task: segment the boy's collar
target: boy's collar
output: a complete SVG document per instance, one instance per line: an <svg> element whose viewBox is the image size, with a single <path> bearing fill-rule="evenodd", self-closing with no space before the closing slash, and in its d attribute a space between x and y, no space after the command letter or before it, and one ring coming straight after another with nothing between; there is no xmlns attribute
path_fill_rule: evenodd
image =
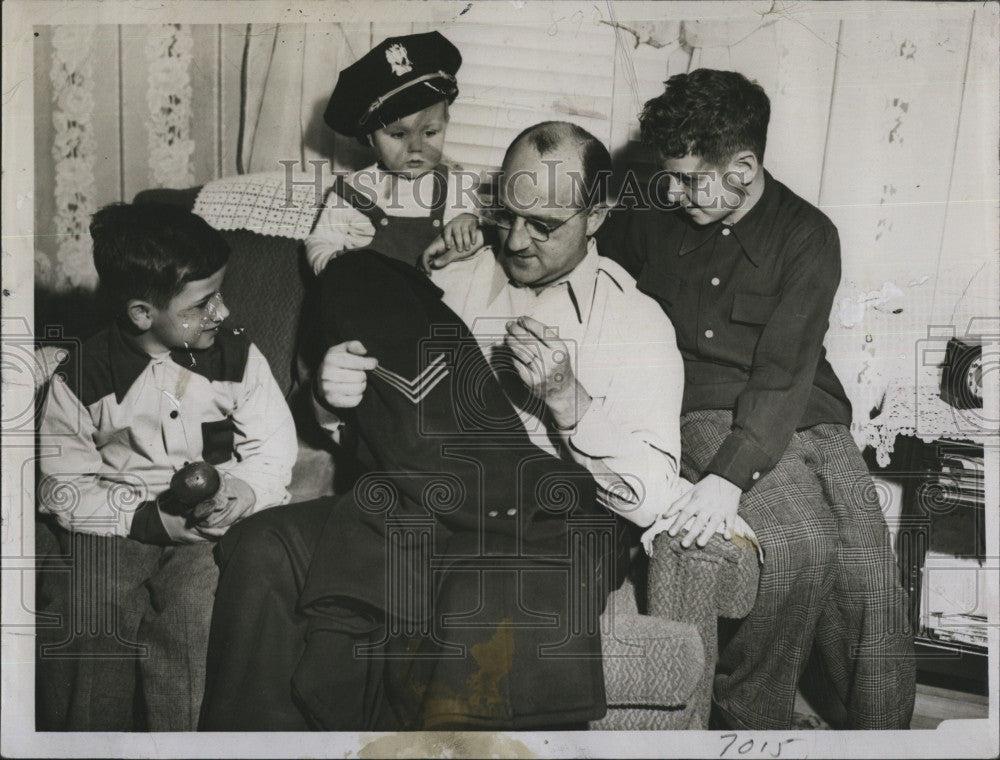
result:
<svg viewBox="0 0 1000 760"><path fill-rule="evenodd" d="M779 198L779 191L776 180L763 168L765 181L761 196L753 206L737 222L728 225L720 221L702 227L688 220L678 254L683 256L698 248L724 229L730 230L740 244L747 257L755 266L759 266L766 258L770 250L766 243L767 220L776 210Z"/></svg>
<svg viewBox="0 0 1000 760"><path fill-rule="evenodd" d="M169 354L170 360L193 373L198 374L211 381L223 381L238 382L243 378L248 357L250 342L242 333L238 334L228 330L220 330L213 345L207 349L195 350L171 350ZM122 331L117 321L109 329L108 345L112 384L117 403L121 403L130 388L154 359L135 345Z"/></svg>

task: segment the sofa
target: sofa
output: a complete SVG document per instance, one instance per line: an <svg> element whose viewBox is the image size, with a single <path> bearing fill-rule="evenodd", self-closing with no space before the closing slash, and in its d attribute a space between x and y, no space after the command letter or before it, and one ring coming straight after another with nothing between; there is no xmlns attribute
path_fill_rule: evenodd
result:
<svg viewBox="0 0 1000 760"><path fill-rule="evenodd" d="M751 609L757 590L758 558L753 548L714 537L704 549L683 549L677 537L658 536L649 562L635 562L633 576L611 595L601 621L608 713L590 726L600 730L707 729L717 649L718 617L741 618ZM312 417L309 368L323 355L314 328L314 277L305 264L301 243L316 212L313 197L305 180L294 186L294 197L286 196L287 184L279 173L220 179L203 187L184 190L155 189L138 193L135 203L166 202L192 208L221 230L232 249L222 291L234 324L241 325L266 356L293 412L299 439L299 452L290 489L293 501L303 501L341 491L353 477L349 463L318 428ZM41 573L66 565L52 526L41 519L35 523ZM46 624L73 631L74 620L55 620ZM39 357L47 372L52 370L51 358Z"/></svg>

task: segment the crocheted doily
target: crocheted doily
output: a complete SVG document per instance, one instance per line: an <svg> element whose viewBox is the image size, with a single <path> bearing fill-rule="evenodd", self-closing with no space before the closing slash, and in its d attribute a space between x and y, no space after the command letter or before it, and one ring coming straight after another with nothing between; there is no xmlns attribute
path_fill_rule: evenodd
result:
<svg viewBox="0 0 1000 760"><path fill-rule="evenodd" d="M246 229L263 235L302 239L308 236L323 200L323 193L317 194L314 175L300 172L292 173L290 183L284 171L279 171L221 178L207 183L199 192L192 210L218 230Z"/></svg>
<svg viewBox="0 0 1000 760"><path fill-rule="evenodd" d="M983 409L956 409L941 399L939 393L940 368L932 366L918 369L916 385L913 376L892 378L889 382L879 414L854 434L860 446L871 445L875 451L878 464L883 467L888 465L897 435L908 435L929 442L942 438L985 443L987 438L996 435L995 423L990 423Z"/></svg>

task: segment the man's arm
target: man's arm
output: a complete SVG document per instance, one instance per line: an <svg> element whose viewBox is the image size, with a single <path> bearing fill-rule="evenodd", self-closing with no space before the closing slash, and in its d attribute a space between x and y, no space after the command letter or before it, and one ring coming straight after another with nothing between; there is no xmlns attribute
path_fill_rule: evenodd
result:
<svg viewBox="0 0 1000 760"><path fill-rule="evenodd" d="M522 377L546 401L555 426L570 456L594 475L601 504L641 526L649 526L676 497L679 480L680 435L679 422L683 385L683 366L669 321L651 300L646 308L638 308L626 315L614 315L629 321L618 330L618 337L597 348L606 367L613 368L613 378L603 397L597 399L574 377L568 347L559 339L545 338L544 326L526 317L519 320L527 333L520 342L542 352L541 361L549 377L539 383L526 367L538 361L515 345L526 365ZM516 340L522 328L515 324L508 328ZM565 388L545 393L560 384Z"/></svg>
<svg viewBox="0 0 1000 760"><path fill-rule="evenodd" d="M272 374L266 359L255 346L251 344L241 389L241 397L233 412L233 421L236 427L235 448L239 461L234 465L221 468L249 485L255 497L254 511L286 503L291 498L286 489L291 480L291 472L297 456L297 441L294 423L286 402Z"/></svg>
<svg viewBox="0 0 1000 760"><path fill-rule="evenodd" d="M606 507L643 527L650 525L678 495L680 450L679 420L684 378L683 365L669 320L657 309L659 319L646 325L631 344L626 341L613 352L619 354L613 381L601 403L592 403L570 434L565 437L572 458L592 471L598 486L599 499Z"/></svg>
<svg viewBox="0 0 1000 760"><path fill-rule="evenodd" d="M39 462L41 477L37 493L39 511L44 514L52 514L63 529L101 535L117 535L148 543L164 545L173 541L190 542L205 541L206 537L186 528L183 518L164 513L140 476L111 470L105 466L95 443L96 429L89 412L66 384L57 375L49 383L39 425L39 437L43 452ZM44 448L55 447L55 455L45 456Z"/></svg>

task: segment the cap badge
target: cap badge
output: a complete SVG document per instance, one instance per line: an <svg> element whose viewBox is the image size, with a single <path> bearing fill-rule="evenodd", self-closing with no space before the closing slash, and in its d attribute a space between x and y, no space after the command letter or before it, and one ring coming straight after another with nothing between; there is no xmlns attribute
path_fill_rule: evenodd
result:
<svg viewBox="0 0 1000 760"><path fill-rule="evenodd" d="M396 43L387 48L385 55L392 71L397 76L401 76L412 71L413 66L408 56L408 52L402 44Z"/></svg>

